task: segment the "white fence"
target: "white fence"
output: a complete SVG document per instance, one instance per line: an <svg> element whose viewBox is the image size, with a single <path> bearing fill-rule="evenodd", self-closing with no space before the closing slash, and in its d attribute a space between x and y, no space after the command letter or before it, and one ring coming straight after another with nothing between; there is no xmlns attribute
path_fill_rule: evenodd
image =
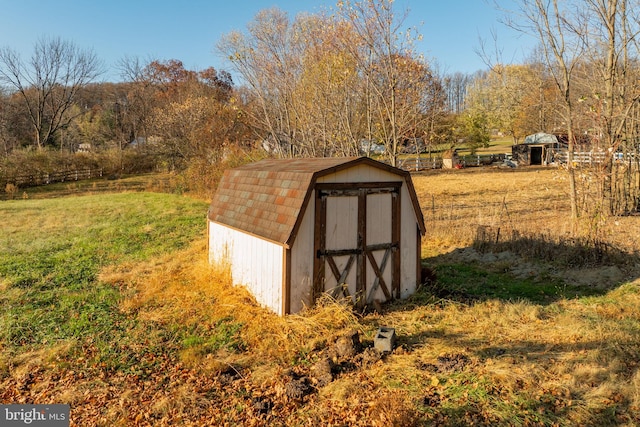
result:
<svg viewBox="0 0 640 427"><path fill-rule="evenodd" d="M573 163L575 164L586 165L599 164L604 162L606 158L606 153L602 151L595 151L591 152L573 152ZM615 162L637 162L638 156L634 153L614 153L613 158ZM556 158L560 163L568 163L568 152L565 151L556 153Z"/></svg>
<svg viewBox="0 0 640 427"><path fill-rule="evenodd" d="M442 167L442 159L438 158L406 158L398 160L398 167L405 170L410 171L416 171L430 169L438 169Z"/></svg>

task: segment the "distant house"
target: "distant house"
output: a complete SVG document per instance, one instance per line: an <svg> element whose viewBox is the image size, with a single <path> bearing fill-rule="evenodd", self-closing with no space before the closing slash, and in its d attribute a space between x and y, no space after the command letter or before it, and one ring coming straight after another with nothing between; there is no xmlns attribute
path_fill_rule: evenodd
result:
<svg viewBox="0 0 640 427"><path fill-rule="evenodd" d="M128 145L128 147L135 148L143 147L147 145L151 145L159 143L162 139L160 137L154 136L148 137L138 136L130 141Z"/></svg>
<svg viewBox="0 0 640 427"><path fill-rule="evenodd" d="M82 143L78 145L77 152L90 152L92 149L92 145L88 143Z"/></svg>
<svg viewBox="0 0 640 427"><path fill-rule="evenodd" d="M372 141L366 140L361 140L360 147L360 152L365 155L374 154L384 154L386 151L384 144L379 144Z"/></svg>
<svg viewBox="0 0 640 427"><path fill-rule="evenodd" d="M129 147L139 147L145 145L147 141L147 138L145 137L140 136L135 138L129 142Z"/></svg>
<svg viewBox="0 0 640 427"><path fill-rule="evenodd" d="M329 158L265 160L226 171L213 198L208 215L209 260L213 263L229 263L234 284L247 286L258 302L279 314L295 313L312 304L325 292L337 297L351 297L358 306L407 297L414 292L420 280L421 237L425 231L424 221L409 173L365 157L353 158Z"/></svg>

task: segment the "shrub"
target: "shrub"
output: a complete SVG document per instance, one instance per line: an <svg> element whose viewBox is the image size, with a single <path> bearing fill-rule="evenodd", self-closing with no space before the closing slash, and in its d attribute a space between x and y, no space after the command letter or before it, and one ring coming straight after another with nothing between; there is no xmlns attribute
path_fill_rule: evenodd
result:
<svg viewBox="0 0 640 427"><path fill-rule="evenodd" d="M12 183L7 183L5 186L5 193L7 193L9 199L14 199L16 194L18 191L18 186Z"/></svg>

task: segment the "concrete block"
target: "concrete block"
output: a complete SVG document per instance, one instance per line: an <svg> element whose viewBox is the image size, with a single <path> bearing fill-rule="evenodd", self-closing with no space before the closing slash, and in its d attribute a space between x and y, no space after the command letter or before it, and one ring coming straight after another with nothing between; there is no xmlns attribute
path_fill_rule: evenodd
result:
<svg viewBox="0 0 640 427"><path fill-rule="evenodd" d="M380 327L374 339L374 348L382 353L388 353L392 352L395 347L396 340L396 336L395 329L386 327Z"/></svg>

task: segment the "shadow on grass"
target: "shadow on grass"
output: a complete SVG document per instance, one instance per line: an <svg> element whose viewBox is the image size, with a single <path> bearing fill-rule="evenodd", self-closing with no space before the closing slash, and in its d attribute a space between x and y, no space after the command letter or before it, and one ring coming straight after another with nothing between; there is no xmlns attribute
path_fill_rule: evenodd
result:
<svg viewBox="0 0 640 427"><path fill-rule="evenodd" d="M578 297L600 295L604 294L606 290L585 285L568 284L559 277L555 277L546 272L538 276L534 275L518 276L501 265L489 265L478 262L462 263L453 263L437 264L434 268L437 279L434 283L426 284L422 291L441 299L446 299L467 304L492 299L515 301L524 300L538 304L549 304L562 299L570 299Z"/></svg>
<svg viewBox="0 0 640 427"><path fill-rule="evenodd" d="M529 339L494 344L487 340L462 332L450 333L444 327L400 336L397 342L411 353L432 342L445 341L453 348L465 349L458 353L433 353L425 359L416 357L415 368L432 381L425 383L420 409L426 422L446 426L471 425L636 425L640 420L632 394L625 393L625 384L632 384L639 374L640 356L636 334L630 334L626 340L613 343L592 339L579 342L552 343ZM553 371L558 364L563 364L564 380L544 379L542 372ZM616 378L617 387L611 385L611 378ZM526 367L530 367L536 372L528 372ZM622 346L628 349L621 353Z"/></svg>
<svg viewBox="0 0 640 427"><path fill-rule="evenodd" d="M559 238L546 235L524 236L515 231L507 232L480 226L472 246L422 260L422 264L428 273L421 291L437 298L446 299L467 304L488 299L513 300L524 300L539 304L549 304L561 299L600 295L640 276L640 254L627 252L600 240L573 238Z"/></svg>
<svg viewBox="0 0 640 427"><path fill-rule="evenodd" d="M418 406L424 425L640 425L634 388L640 373L640 345L637 313L627 304L619 305L626 297L626 292L639 293L635 286L625 284L639 277L640 256L601 243L589 241L499 234L483 230L472 246L422 260L429 280L409 299L388 304L388 311L406 311L433 306L436 314L425 316L424 324L416 323L414 332L397 335L397 344L414 357L413 368L424 373ZM524 320L548 329L534 336L523 332L504 337L483 333L484 328L492 326L487 322L474 326L474 316L482 316L487 308L477 303L491 300L525 302L542 306L536 312L537 319ZM556 301L582 297L575 312L556 316ZM576 321L576 337L566 336L571 327L565 322ZM456 322L457 312L471 323L466 328ZM516 316L506 327L518 328L520 321ZM438 308L449 314L439 321ZM459 310L446 311L448 305L460 306ZM590 333L592 327L601 331L600 335ZM588 298L599 295L612 295L602 298Z"/></svg>

